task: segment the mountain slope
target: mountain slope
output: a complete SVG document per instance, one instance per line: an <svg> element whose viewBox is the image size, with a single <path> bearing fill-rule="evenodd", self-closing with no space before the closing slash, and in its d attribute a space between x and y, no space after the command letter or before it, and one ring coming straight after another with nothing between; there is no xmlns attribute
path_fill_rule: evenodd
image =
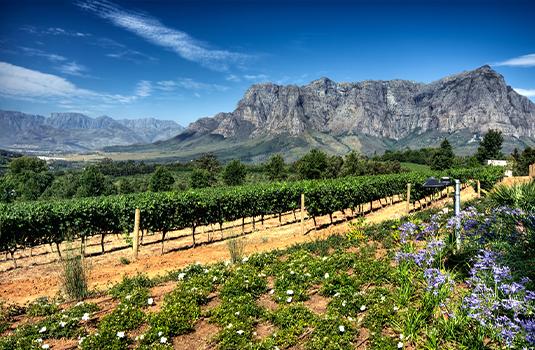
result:
<svg viewBox="0 0 535 350"><path fill-rule="evenodd" d="M150 143L178 135L184 128L172 121L162 121L151 118L136 120L115 120L107 116L92 118L79 113L52 113L49 118L17 112L0 110L0 147L11 149L41 152L81 152L97 150L107 146Z"/></svg>
<svg viewBox="0 0 535 350"><path fill-rule="evenodd" d="M303 86L290 85L284 86L268 83L254 85L249 88L232 113L220 113L212 117L200 119L193 123L180 135L171 140L149 146L120 148L121 150L152 149L180 151L181 156L193 156L202 151L211 150L223 154L225 158L240 157L247 160L257 160L263 157L256 149L270 149L270 143L277 144L283 137L300 146L280 149L290 158L298 156L306 149L319 145L336 153L340 150L357 149L364 153L380 152L390 148L433 146L446 136L463 153L472 152L478 143L468 141L482 135L490 129L500 129L506 136L506 151L515 146L534 145L535 133L535 104L525 97L520 95L505 83L504 78L489 66L483 66L477 69L450 76L428 84L401 80L379 81L366 81L354 83L337 83L327 78L322 78ZM209 136L210 140L207 145L203 144ZM259 140L266 144L259 147Z"/></svg>

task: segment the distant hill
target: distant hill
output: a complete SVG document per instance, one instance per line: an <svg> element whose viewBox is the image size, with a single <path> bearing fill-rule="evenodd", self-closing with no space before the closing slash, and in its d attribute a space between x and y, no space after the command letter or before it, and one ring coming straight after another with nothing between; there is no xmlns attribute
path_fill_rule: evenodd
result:
<svg viewBox="0 0 535 350"><path fill-rule="evenodd" d="M52 113L48 118L38 115L25 114L20 112L0 110L0 147L14 150L48 152L83 152L97 150L107 146L121 145L146 144L171 138L180 133L184 128L175 122L150 118L131 120L126 119L118 120L105 116L94 118L78 113Z"/></svg>
<svg viewBox="0 0 535 350"><path fill-rule="evenodd" d="M172 139L150 145L108 148L114 151L169 151L184 159L193 158L204 152L214 152L223 159L236 158L252 161L265 159L270 153L281 152L292 160L314 147L319 147L331 153L345 153L353 149L370 154L388 149L413 148L438 145L443 138L448 138L458 153L465 154L474 151L478 144L478 139L491 128L503 131L505 138L504 150L509 151L514 147L535 146L535 104L509 87L502 76L487 65L473 70L453 75L428 84L402 80L376 81L366 81L354 83L337 83L325 77L303 86L289 85L285 86L268 83L254 85L249 88L233 112L217 114L213 117L202 118L189 125L185 131Z"/></svg>

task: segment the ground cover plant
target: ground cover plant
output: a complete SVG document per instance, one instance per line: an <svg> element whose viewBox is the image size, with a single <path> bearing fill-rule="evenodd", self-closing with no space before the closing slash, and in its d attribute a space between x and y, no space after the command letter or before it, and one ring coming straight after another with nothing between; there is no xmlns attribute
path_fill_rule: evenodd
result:
<svg viewBox="0 0 535 350"><path fill-rule="evenodd" d="M152 279L142 275L126 278L107 293L119 304L102 318L94 318L95 306L87 302L66 308L49 300L41 300L28 306L25 312L33 317L26 324L4 331L0 340L0 349L40 349L56 338L73 339L83 349L172 349L174 341L180 342L183 336L196 332L196 327L203 322L211 323L215 330L205 345L216 349L287 349L298 345L306 349L404 349L531 349L535 347L535 302L534 281L535 213L526 209L505 207L492 198L467 203L460 216L454 217L450 211L435 209L416 213L400 220L390 220L377 225L368 225L359 219L347 235L336 235L278 250L206 266L198 264ZM151 287L164 282L176 283L155 310ZM461 235L461 246L457 246L453 238L456 231ZM10 315L2 317L9 325Z"/></svg>

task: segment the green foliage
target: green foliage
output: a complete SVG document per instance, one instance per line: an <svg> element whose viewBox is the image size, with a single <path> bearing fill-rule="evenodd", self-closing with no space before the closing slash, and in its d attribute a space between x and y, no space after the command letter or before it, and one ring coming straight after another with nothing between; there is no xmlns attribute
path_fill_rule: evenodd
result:
<svg viewBox="0 0 535 350"><path fill-rule="evenodd" d="M484 189L488 189L503 176L503 169L498 167L482 167L462 170L450 170L445 173L413 172L409 173L374 176L355 177L318 181L301 181L176 192L147 193L54 201L20 202L8 205L0 205L0 251L12 252L19 248L103 234L121 234L132 229L135 209L140 208L142 213L140 228L154 232L170 231L200 225L207 225L236 220L246 217L283 213L299 208L300 193L305 193L308 213L313 216L319 216L350 208L355 208L364 203L405 192L407 182L412 183L410 199L417 200L430 192L420 186L428 176L440 177L446 175L463 180L479 179Z"/></svg>
<svg viewBox="0 0 535 350"><path fill-rule="evenodd" d="M175 180L172 174L167 168L160 166L156 170L152 175L150 179L149 186L149 190L155 192L167 191L171 190L173 184L174 184Z"/></svg>
<svg viewBox="0 0 535 350"><path fill-rule="evenodd" d="M278 181L283 180L287 177L286 171L286 167L283 156L279 154L277 154L270 157L270 159L266 162L264 166L268 176L268 179L272 181Z"/></svg>
<svg viewBox="0 0 535 350"><path fill-rule="evenodd" d="M79 182L79 186L76 195L78 197L91 197L105 195L109 195L115 193L115 188L111 182L111 180L105 176L99 171L97 167L93 166L89 166L84 170L80 176Z"/></svg>
<svg viewBox="0 0 535 350"><path fill-rule="evenodd" d="M42 297L37 299L29 305L26 311L28 315L33 316L48 316L53 314L59 311L58 305L52 302L46 297Z"/></svg>
<svg viewBox="0 0 535 350"><path fill-rule="evenodd" d="M231 160L225 167L222 175L224 183L229 186L233 186L242 185L245 181L246 174L247 174L245 165L244 165L238 160Z"/></svg>
<svg viewBox="0 0 535 350"><path fill-rule="evenodd" d="M81 256L74 254L68 250L61 262L61 269L60 280L64 291L69 298L79 300L89 296L88 283L88 268Z"/></svg>
<svg viewBox="0 0 535 350"><path fill-rule="evenodd" d="M243 256L244 246L244 240L233 239L228 241L227 246L229 251L230 257L230 259L233 264L238 263L242 260Z"/></svg>
<svg viewBox="0 0 535 350"><path fill-rule="evenodd" d="M489 199L497 206L507 206L513 208L521 208L527 211L535 211L535 181L531 180L529 183L517 184L512 186L500 185L495 188L489 195Z"/></svg>
<svg viewBox="0 0 535 350"><path fill-rule="evenodd" d="M328 166L328 159L326 154L322 151L318 149L313 149L300 159L297 163L297 170L298 174L301 179L320 179L325 178L325 172Z"/></svg>
<svg viewBox="0 0 535 350"><path fill-rule="evenodd" d="M220 162L214 154L210 153L206 153L194 161L194 164L196 168L205 170L212 174L216 174L220 171L221 167L221 163Z"/></svg>
<svg viewBox="0 0 535 350"><path fill-rule="evenodd" d="M529 175L529 167L531 164L535 164L535 149L530 147L526 147L523 152L519 154L513 155L514 162L513 173L516 176L525 176ZM516 148L514 150L518 152Z"/></svg>
<svg viewBox="0 0 535 350"><path fill-rule="evenodd" d="M34 157L23 156L23 157L13 159L9 164L8 168L9 173L13 175L18 175L31 171L29 172L39 173L48 171L48 167L46 161L42 160L38 158Z"/></svg>
<svg viewBox="0 0 535 350"><path fill-rule="evenodd" d="M476 157L481 164L485 164L486 160L499 159L503 158L503 155L501 151L503 142L503 136L501 131L490 129L485 135L478 148L476 153Z"/></svg>
<svg viewBox="0 0 535 350"><path fill-rule="evenodd" d="M115 285L111 288L109 292L113 297L118 299L125 300L127 295L131 295L135 291L141 289L147 289L153 286L153 282L144 274L139 274L131 277L125 275L121 282Z"/></svg>
<svg viewBox="0 0 535 350"><path fill-rule="evenodd" d="M190 176L190 184L191 188L196 189L210 187L214 185L217 181L214 175L209 172L208 170L204 169L194 169Z"/></svg>
<svg viewBox="0 0 535 350"><path fill-rule="evenodd" d="M451 168L453 165L454 159L455 157L451 146L447 139L444 139L442 142L438 151L433 154L431 161L431 170L445 170Z"/></svg>

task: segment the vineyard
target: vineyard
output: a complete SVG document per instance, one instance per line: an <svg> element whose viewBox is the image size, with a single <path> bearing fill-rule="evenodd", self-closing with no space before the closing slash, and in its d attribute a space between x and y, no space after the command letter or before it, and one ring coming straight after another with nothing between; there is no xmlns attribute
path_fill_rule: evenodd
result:
<svg viewBox="0 0 535 350"><path fill-rule="evenodd" d="M246 218L259 218L263 220L264 216L288 212L300 208L300 195L305 194L307 213L315 220L316 216L331 214L337 211L352 210L367 203L406 192L408 182L412 184L410 199L416 201L432 193L421 184L430 176L448 176L464 181L479 179L483 188L489 188L502 177L503 169L494 167L481 168L452 170L444 173L420 172L375 176L350 177L342 179L288 182L199 190L182 192L148 193L56 201L24 202L0 206L0 251L13 254L16 250L77 239L84 240L90 236L101 235L103 243L105 235L127 233L133 230L135 208L141 210L140 230L151 232L161 232L163 241L167 232L188 228L192 228L192 238L194 246L196 228L202 225L220 224Z"/></svg>
<svg viewBox="0 0 535 350"><path fill-rule="evenodd" d="M0 323L0 349L76 349L89 350L166 349L272 350L281 349L331 350L370 349L385 350L408 349L533 349L535 345L534 241L535 227L532 196L514 206L504 206L511 200L533 193L534 182L512 188L501 186L482 198L464 202L464 209L456 216L440 207L418 211L408 216L367 225L349 224L349 231L279 249L238 256L234 259L181 266L154 276L143 274L127 276L109 288L83 300L39 299L25 305L5 307ZM461 238L459 247L451 238L455 231Z"/></svg>

